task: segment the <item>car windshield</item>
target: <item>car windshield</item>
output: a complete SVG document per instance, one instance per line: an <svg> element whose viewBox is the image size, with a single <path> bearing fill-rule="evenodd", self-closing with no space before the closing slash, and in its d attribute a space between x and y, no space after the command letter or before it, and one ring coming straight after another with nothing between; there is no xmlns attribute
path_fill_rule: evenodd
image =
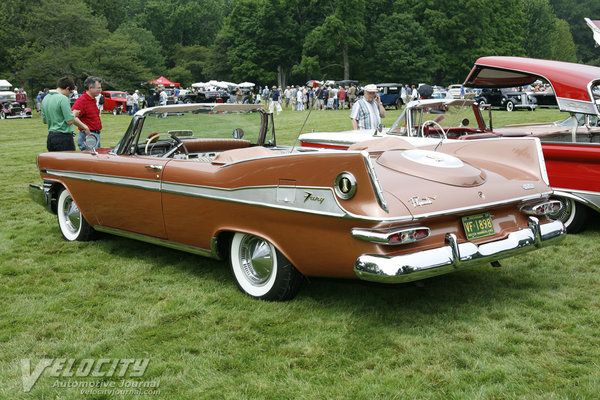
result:
<svg viewBox="0 0 600 400"><path fill-rule="evenodd" d="M267 145L275 143L272 131L268 137L262 139L263 132L267 132L267 117L261 105L239 105L225 104L212 106L181 105L161 107L144 110L138 120L134 120L130 129L136 126L137 137L130 137L128 131L115 150L118 154L122 145L131 146L137 143L141 143L151 137L159 136L159 140L169 141L171 137L176 136L182 140L193 139L243 139L253 144L260 144L264 141ZM141 130L139 125L141 119Z"/></svg>
<svg viewBox="0 0 600 400"><path fill-rule="evenodd" d="M588 125L593 126L598 126L599 120L597 116L593 116L589 115L587 119L585 114L578 113L573 115L572 115L565 119L556 123L560 126L570 127L574 127L574 117L577 121L577 125L580 126Z"/></svg>
<svg viewBox="0 0 600 400"><path fill-rule="evenodd" d="M111 93L111 98L125 98L126 96L126 94L124 93Z"/></svg>
<svg viewBox="0 0 600 400"><path fill-rule="evenodd" d="M172 113L149 113L146 117L142 129L142 137L155 133L171 135L169 134L175 134L181 137L210 138L234 138L233 133L235 129L241 129L244 133L244 139L249 140L253 143L257 143L261 129L261 119L256 110L244 112L232 112L228 111L220 112L215 112L209 109L201 109L193 112L189 111Z"/></svg>
<svg viewBox="0 0 600 400"><path fill-rule="evenodd" d="M470 127L475 129L479 128L472 106L473 101L456 99L448 101L443 100L433 101L427 100L419 102L415 102L415 105L406 107L400 116L394 123L388 133L391 134L405 136L420 136L422 125L427 121L434 121L444 127ZM406 129L408 125L411 129Z"/></svg>

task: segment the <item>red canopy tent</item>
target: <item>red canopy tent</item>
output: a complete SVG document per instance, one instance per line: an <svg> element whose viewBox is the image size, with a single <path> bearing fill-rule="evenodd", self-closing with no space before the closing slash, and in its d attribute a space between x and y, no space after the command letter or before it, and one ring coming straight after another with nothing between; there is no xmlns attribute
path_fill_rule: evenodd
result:
<svg viewBox="0 0 600 400"><path fill-rule="evenodd" d="M161 77L155 80L149 81L148 83L152 84L166 86L164 87L171 86L180 86L180 83L176 83L171 81L163 76L161 76Z"/></svg>

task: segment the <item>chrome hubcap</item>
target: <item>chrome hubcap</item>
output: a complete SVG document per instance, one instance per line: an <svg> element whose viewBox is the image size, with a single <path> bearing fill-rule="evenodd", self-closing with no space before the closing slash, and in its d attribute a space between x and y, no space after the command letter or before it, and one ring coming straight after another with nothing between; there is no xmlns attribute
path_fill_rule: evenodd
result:
<svg viewBox="0 0 600 400"><path fill-rule="evenodd" d="M562 204L562 208L558 211L554 213L549 214L550 217L556 220L560 220L561 222L566 223L570 217L572 212L573 204L572 200L566 199L558 199Z"/></svg>
<svg viewBox="0 0 600 400"><path fill-rule="evenodd" d="M68 228L71 232L77 232L80 226L81 222L81 214L77 207L72 198L69 197L65 200L63 210L64 219L66 224Z"/></svg>
<svg viewBox="0 0 600 400"><path fill-rule="evenodd" d="M274 266L273 254L270 246L268 242L259 238L248 235L242 241L240 247L240 261L242 269L248 281L255 285L262 285L269 280L273 272Z"/></svg>

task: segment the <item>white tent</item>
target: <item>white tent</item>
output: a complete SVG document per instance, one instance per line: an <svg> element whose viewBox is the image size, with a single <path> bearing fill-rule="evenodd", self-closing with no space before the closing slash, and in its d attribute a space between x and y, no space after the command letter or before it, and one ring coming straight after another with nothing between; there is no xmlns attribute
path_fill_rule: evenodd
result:
<svg viewBox="0 0 600 400"><path fill-rule="evenodd" d="M193 83L191 86L196 88L201 87L212 86L208 83L202 82L196 82L198 83Z"/></svg>
<svg viewBox="0 0 600 400"><path fill-rule="evenodd" d="M6 80L0 80L0 90L5 90L10 91L12 87L12 84Z"/></svg>
<svg viewBox="0 0 600 400"><path fill-rule="evenodd" d="M208 82L210 83L217 87L226 89L232 87L237 87L238 85L234 83L230 82L222 81L214 81L212 80Z"/></svg>
<svg viewBox="0 0 600 400"><path fill-rule="evenodd" d="M237 85L237 86L241 88L247 88L254 87L255 85L254 83L248 82L243 82Z"/></svg>

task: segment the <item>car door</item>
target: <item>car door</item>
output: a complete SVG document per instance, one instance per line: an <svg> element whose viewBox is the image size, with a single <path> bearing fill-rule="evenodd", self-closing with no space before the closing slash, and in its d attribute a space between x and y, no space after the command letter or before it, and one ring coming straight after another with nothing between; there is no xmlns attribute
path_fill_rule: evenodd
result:
<svg viewBox="0 0 600 400"><path fill-rule="evenodd" d="M96 158L93 164L94 173L90 183L90 190L96 203L95 207L98 223L102 226L129 232L160 238L166 237L162 211L161 194L161 180L164 169L170 160L157 157L130 155L120 155L105 153L91 156Z"/></svg>

